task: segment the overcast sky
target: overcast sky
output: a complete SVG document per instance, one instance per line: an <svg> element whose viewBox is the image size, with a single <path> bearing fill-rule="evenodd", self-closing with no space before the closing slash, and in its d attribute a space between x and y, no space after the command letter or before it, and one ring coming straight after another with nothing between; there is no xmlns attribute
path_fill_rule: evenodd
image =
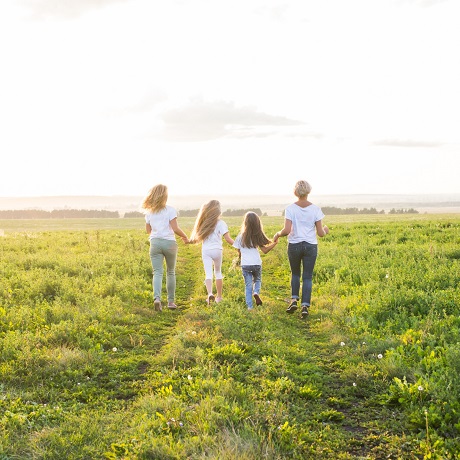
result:
<svg viewBox="0 0 460 460"><path fill-rule="evenodd" d="M0 0L0 155L0 196L75 195L144 195L154 183L166 183L173 194L290 194L297 179L309 180L315 194L386 193L418 194L459 192L460 150L460 0L58 0Z"/></svg>

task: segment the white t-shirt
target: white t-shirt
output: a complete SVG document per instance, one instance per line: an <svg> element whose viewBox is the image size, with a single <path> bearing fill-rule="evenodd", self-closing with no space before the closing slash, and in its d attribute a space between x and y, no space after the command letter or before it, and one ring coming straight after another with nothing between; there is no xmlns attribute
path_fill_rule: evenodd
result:
<svg viewBox="0 0 460 460"><path fill-rule="evenodd" d="M262 262L258 248L248 248L242 246L242 237L239 233L234 242L233 247L239 249L241 253L241 266L250 265L262 265Z"/></svg>
<svg viewBox="0 0 460 460"><path fill-rule="evenodd" d="M223 235L229 231L227 224L223 221L219 219L216 226L214 230L202 243L202 250L217 249L223 249L222 239Z"/></svg>
<svg viewBox="0 0 460 460"><path fill-rule="evenodd" d="M158 238L170 240L175 240L175 234L170 225L170 221L177 217L177 213L175 209L171 206L167 206L160 211L156 213L152 213L150 212L145 215L145 219L146 223L150 224L151 228L149 239Z"/></svg>
<svg viewBox="0 0 460 460"><path fill-rule="evenodd" d="M317 237L315 223L321 220L325 217L321 209L317 206L313 204L303 208L294 203L285 208L285 218L292 222L292 226L290 234L288 236L288 242L291 243L307 242L311 244L317 244Z"/></svg>

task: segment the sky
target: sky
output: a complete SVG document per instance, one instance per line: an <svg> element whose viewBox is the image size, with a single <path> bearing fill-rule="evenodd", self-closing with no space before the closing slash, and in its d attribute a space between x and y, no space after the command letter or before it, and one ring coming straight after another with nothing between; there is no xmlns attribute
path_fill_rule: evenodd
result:
<svg viewBox="0 0 460 460"><path fill-rule="evenodd" d="M72 0L0 0L0 196L120 195L143 196L157 182L168 185L170 195L204 194L227 195L290 195L296 181L303 178L312 184L312 194L417 194L460 193L459 179L460 163L460 1L454 0Z"/></svg>

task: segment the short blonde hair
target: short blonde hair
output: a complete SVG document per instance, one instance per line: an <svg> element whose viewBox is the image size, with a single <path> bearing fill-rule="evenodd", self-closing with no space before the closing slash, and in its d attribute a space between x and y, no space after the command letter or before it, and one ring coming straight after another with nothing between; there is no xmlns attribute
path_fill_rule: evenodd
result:
<svg viewBox="0 0 460 460"><path fill-rule="evenodd" d="M295 185L294 190L294 195L298 197L298 198L302 198L308 196L311 191L312 187L311 186L307 181L303 180L299 180Z"/></svg>
<svg viewBox="0 0 460 460"><path fill-rule="evenodd" d="M168 196L168 191L167 186L161 184L157 184L150 190L148 195L144 199L142 204L142 208L146 210L151 212L156 213L160 211L166 207Z"/></svg>

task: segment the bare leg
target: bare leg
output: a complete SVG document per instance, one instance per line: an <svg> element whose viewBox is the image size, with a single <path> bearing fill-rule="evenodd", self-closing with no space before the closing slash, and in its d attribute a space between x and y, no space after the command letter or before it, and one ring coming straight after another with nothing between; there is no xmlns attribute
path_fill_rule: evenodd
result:
<svg viewBox="0 0 460 460"><path fill-rule="evenodd" d="M221 279L216 279L216 288L217 294L216 301L218 302L222 300L223 282L223 280Z"/></svg>

